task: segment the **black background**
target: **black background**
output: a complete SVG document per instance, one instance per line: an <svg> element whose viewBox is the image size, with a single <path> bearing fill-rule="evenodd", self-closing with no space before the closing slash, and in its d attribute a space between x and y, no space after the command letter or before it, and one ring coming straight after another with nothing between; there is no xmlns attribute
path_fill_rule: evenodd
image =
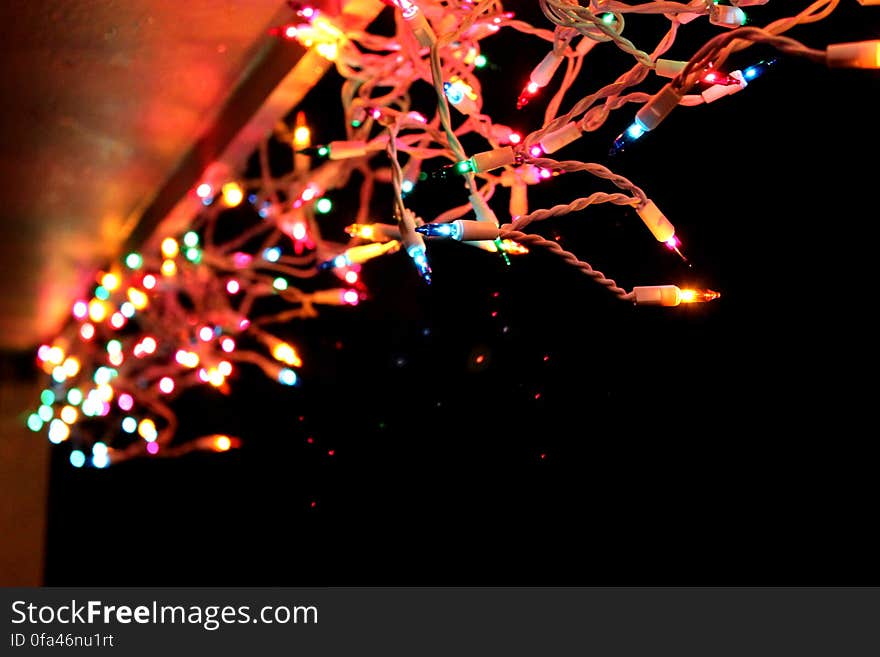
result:
<svg viewBox="0 0 880 657"><path fill-rule="evenodd" d="M220 431L244 438L241 451L158 462L131 462L103 471L71 469L63 449L54 451L46 578L49 585L294 585L876 584L876 484L872 254L877 212L880 71L831 71L806 61L787 58L741 93L708 106L677 109L663 125L613 162L606 157L611 140L631 121L635 106L614 113L603 128L556 155L606 163L644 188L676 226L692 268L655 242L632 212L604 207L535 226L624 285L691 283L722 291L719 302L675 309L631 308L541 252L517 258L509 268L492 256L458 244L431 244L434 285L425 286L401 253L369 264L363 273L372 297L355 309L329 310L318 320L290 325L288 334L304 356L300 386L292 391L244 371L228 399L194 392L179 400L182 437ZM524 132L539 125L546 98L517 113L513 108L524 78L545 51L539 41L516 35L485 40L484 51L494 67L479 72L490 115ZM810 46L880 37L880 12L846 0L830 20L791 32ZM331 74L304 103L318 140L341 138L337 78ZM608 187L574 173L545 183L529 198L535 208ZM586 58L583 92L611 80L629 61L605 44ZM465 199L462 188L425 184L407 201L425 218ZM698 20L685 28L669 57L686 58L717 29ZM639 45L655 43L663 20L633 17L625 33ZM327 219L326 234L339 239L354 187L332 193L337 208ZM750 9L759 26L782 14L776 6L798 2ZM743 67L771 53L754 47L730 63ZM506 200L501 191L493 205L505 220ZM532 10L517 2L509 6L528 19Z"/></svg>

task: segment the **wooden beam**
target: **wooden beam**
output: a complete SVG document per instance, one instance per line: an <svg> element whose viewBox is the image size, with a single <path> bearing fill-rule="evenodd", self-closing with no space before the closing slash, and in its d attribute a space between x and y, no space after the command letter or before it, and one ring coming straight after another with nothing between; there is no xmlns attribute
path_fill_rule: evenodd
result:
<svg viewBox="0 0 880 657"><path fill-rule="evenodd" d="M241 170L260 142L270 134L277 122L289 113L329 70L332 64L312 50L306 50L297 43L267 36L254 63L245 74L202 137L192 146L147 206L135 212L129 220L130 230L121 252L142 248L162 225L162 235L182 232L202 208L201 201L192 192L200 182L208 182L215 186L221 184ZM378 0L351 0L346 2L340 18L349 29L364 29L384 7ZM277 21L280 25L290 19L290 12L281 12Z"/></svg>

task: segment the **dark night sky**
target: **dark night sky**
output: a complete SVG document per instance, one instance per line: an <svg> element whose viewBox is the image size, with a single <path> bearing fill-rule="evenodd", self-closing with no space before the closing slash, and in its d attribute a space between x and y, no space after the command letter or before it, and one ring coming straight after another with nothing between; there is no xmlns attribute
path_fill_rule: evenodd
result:
<svg viewBox="0 0 880 657"><path fill-rule="evenodd" d="M507 267L491 256L457 244L431 245L435 284L424 287L402 254L370 264L364 273L372 298L357 308L328 311L318 320L290 326L289 334L304 355L303 386L290 391L245 372L231 400L193 394L180 400L183 436L222 431L246 440L240 452L121 464L106 471L72 470L60 449L53 464L47 578L49 585L626 584L877 584L876 540L868 536L877 494L868 393L877 353L870 322L878 137L875 121L880 72L830 71L807 62L788 59L734 98L699 108L680 108L657 130L613 163L605 157L610 140L632 119L629 109L614 114L602 130L560 154L605 163L639 183L675 223L693 265L690 269L652 239L633 213L606 208L540 226L624 286L691 281L723 292L714 304L674 309L633 308L609 298L582 276L537 252ZM519 120L513 108L522 78L543 51L487 41L484 51L499 70L481 73L484 89L493 91L490 113L517 128L536 124L544 106L529 107ZM823 25L792 33L812 46L880 36L880 13L848 3ZM534 207L584 193L594 182L576 173L545 184ZM329 77L303 107L313 118L335 103L337 78ZM464 191L420 187L410 202L428 218L440 197ZM601 84L602 63L625 62L607 47L585 61L592 89ZM706 37L715 29L686 30L674 53L684 59L699 44L687 32ZM345 225L346 194L337 190L328 232ZM321 139L340 138L328 110L316 129ZM646 42L636 17L626 29L637 44ZM755 49L735 61L746 65L768 53ZM758 25L776 13L753 10Z"/></svg>

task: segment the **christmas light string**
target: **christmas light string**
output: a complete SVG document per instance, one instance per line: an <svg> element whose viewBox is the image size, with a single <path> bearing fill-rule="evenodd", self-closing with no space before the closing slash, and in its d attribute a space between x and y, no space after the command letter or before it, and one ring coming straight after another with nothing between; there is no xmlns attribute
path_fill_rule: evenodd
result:
<svg viewBox="0 0 880 657"><path fill-rule="evenodd" d="M228 395L240 368L256 367L281 385L297 385L302 359L295 346L275 332L293 321L317 317L322 306L354 306L366 296L359 267L373 259L404 252L427 284L436 273L429 262L431 239L455 239L505 258L541 248L584 274L625 302L667 306L712 301L719 293L664 284L624 288L555 241L526 230L531 224L585 211L599 203L631 208L657 240L682 255L674 227L642 188L600 163L548 157L602 127L614 111L640 105L633 123L613 142L611 154L623 151L656 127L679 105L690 107L710 103L742 90L774 64L773 57L727 73L726 61L755 43L777 50L780 57L801 57L833 67L880 68L880 41L868 41L811 48L784 34L796 26L823 20L839 5L839 0L812 1L803 11L760 27L748 24L744 8L768 4L765 0L622 3L610 1L539 0L540 9L553 29L522 22L496 0L382 1L394 8L395 33L391 37L348 28L346 16L328 17L313 7L292 4L293 20L272 30L278 38L298 41L334 63L343 80L339 93L345 118L337 139L316 145L304 113L276 127L273 138L293 147L289 173L271 175L268 141L259 146L260 177L246 181L229 173L221 180L205 180L192 191L205 208L185 232L157 235L139 252L129 254L99 274L91 295L73 303L73 322L53 341L40 347L37 361L53 381L26 422L33 431L46 431L51 442L69 444L72 465L102 467L140 456L171 457L197 450L227 451L242 444L238 437L212 433L185 442L176 440L177 420L170 403L184 390L201 385ZM546 42L548 50L525 80L517 107L537 104L542 90L558 77L558 88L546 102L542 125L524 135L484 114L480 71L489 65L480 43L503 29ZM587 67L587 56L605 42L634 60L616 80L561 109ZM597 191L547 208L529 209L528 188L559 175L587 175L619 191ZM349 187L353 174L361 176L357 207L346 228L348 243L323 238L320 218L334 207L326 192ZM406 203L416 185L460 181L464 196L423 221ZM701 17L726 31L710 39L687 61L663 59L683 27ZM663 16L670 24L653 49L643 50L624 35L626 16ZM250 207L255 218L240 221L237 233L218 242L234 209ZM392 203L376 218L374 196L380 185L390 185ZM499 187L511 191L505 222L491 204ZM634 88L653 77L670 80L656 93ZM462 140L482 139L490 148L469 155ZM422 107L417 88L432 88L434 102ZM339 282L324 287L328 274Z"/></svg>

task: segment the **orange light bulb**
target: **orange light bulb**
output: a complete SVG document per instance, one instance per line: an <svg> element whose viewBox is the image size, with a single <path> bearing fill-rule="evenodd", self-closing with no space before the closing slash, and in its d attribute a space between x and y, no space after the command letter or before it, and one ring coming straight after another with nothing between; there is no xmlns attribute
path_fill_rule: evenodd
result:
<svg viewBox="0 0 880 657"><path fill-rule="evenodd" d="M680 303L697 303L708 302L720 298L720 293L710 290L688 289L682 289L680 295Z"/></svg>

